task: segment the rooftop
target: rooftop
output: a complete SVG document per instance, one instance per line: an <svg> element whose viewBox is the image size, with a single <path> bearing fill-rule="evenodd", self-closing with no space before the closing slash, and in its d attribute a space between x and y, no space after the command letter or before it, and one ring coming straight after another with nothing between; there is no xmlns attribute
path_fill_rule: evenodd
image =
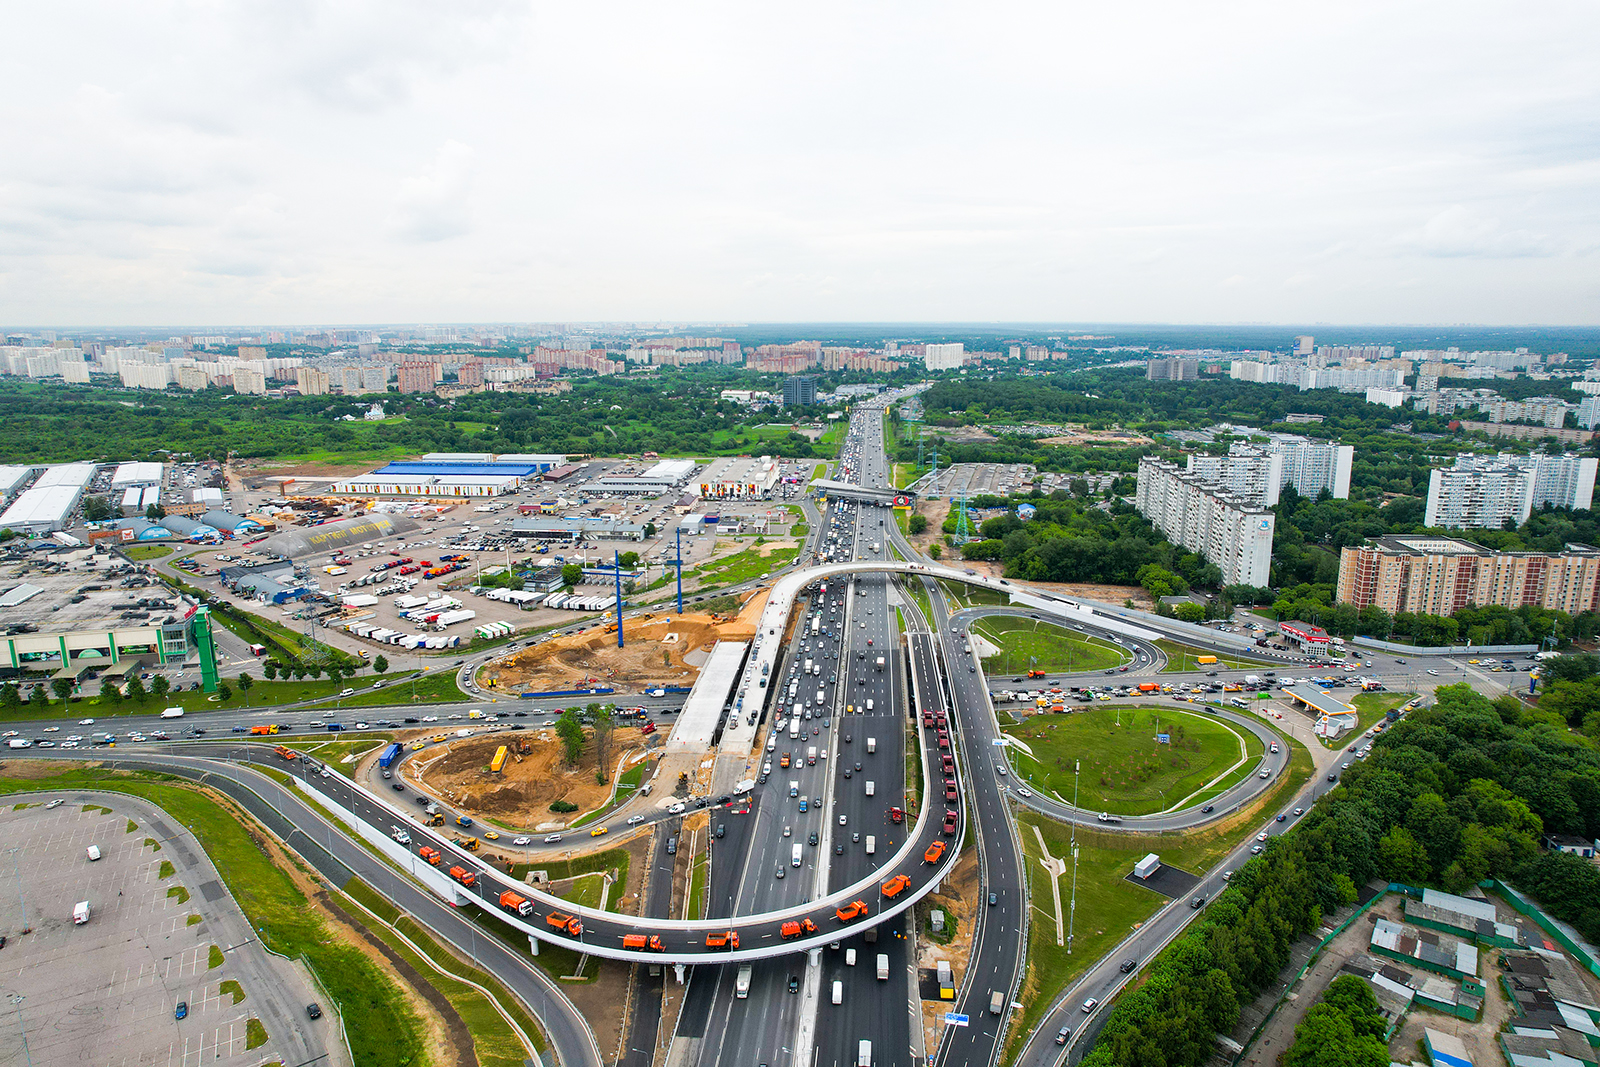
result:
<svg viewBox="0 0 1600 1067"><path fill-rule="evenodd" d="M159 586L121 588L122 574L109 574L100 569L60 570L50 566L14 562L0 564L0 606L4 606L4 624L11 628L29 626L42 633L151 625L187 610L180 598Z"/></svg>

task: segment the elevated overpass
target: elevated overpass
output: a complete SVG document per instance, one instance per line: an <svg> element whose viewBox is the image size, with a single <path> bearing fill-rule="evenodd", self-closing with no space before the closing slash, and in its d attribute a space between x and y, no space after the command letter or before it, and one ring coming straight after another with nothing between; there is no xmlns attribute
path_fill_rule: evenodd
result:
<svg viewBox="0 0 1600 1067"><path fill-rule="evenodd" d="M887 506L910 506L915 503L918 495L914 492L902 489L881 489L865 487L850 483L831 479L819 478L809 483L810 489L833 499Z"/></svg>

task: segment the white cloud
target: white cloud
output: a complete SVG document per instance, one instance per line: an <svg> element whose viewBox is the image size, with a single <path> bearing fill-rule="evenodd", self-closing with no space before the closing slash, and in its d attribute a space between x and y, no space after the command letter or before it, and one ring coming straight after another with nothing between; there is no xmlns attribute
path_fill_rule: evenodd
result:
<svg viewBox="0 0 1600 1067"><path fill-rule="evenodd" d="M0 101L0 320L37 323L669 318L1370 321L1599 321L1600 67L1592 59L1600 8L1568 0L1514 10L1486 2L1205 7L1153 0L1095 7L1039 2L903 5L816 4L796 9L734 3L535 5L519 0L246 0L83 4L10 5L0 12L9 88Z"/></svg>

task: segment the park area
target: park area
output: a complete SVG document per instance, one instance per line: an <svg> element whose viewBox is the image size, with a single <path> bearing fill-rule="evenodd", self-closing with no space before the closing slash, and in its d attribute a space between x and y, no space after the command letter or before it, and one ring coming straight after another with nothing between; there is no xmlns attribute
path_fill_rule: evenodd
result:
<svg viewBox="0 0 1600 1067"><path fill-rule="evenodd" d="M1100 670L1118 666L1130 659L1125 649L1037 619L1003 615L984 618L972 624L971 631L994 648L994 652L981 658L985 671L994 674L1011 674L1036 669L1053 673Z"/></svg>
<svg viewBox="0 0 1600 1067"><path fill-rule="evenodd" d="M1126 815L1143 815L1167 810L1214 796L1251 774L1264 746L1254 735L1212 717L1166 707L1095 707L1064 715L1038 714L1004 731L1014 741L1009 750L1012 766L1033 788L1071 804L1074 796L1074 763L1082 760L1078 784L1078 807Z"/></svg>

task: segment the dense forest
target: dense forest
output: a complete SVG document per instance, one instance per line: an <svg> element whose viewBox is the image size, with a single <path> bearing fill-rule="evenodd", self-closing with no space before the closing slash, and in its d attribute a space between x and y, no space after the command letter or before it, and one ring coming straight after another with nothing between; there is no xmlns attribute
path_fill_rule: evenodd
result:
<svg viewBox="0 0 1600 1067"><path fill-rule="evenodd" d="M654 378L577 378L572 392L551 396L486 391L444 401L430 394L267 398L219 392L122 390L108 387L0 383L0 416L9 431L0 442L0 462L120 461L173 452L220 459L230 452L242 457L390 456L436 451L517 452L735 454L766 451L793 457L818 454L805 436L788 432L786 423L818 412L769 409L754 413L717 395L725 388L752 388L754 376L722 368L694 368ZM364 422L360 415L381 400L389 420Z"/></svg>
<svg viewBox="0 0 1600 1067"><path fill-rule="evenodd" d="M1370 758L1353 766L1292 830L1267 842L1266 851L1243 866L1200 919L1156 959L1141 986L1121 996L1086 1063L1090 1067L1193 1067L1209 1060L1214 1050L1212 1035L1235 1027L1243 1003L1270 987L1287 963L1293 942L1315 933L1327 912L1355 903L1358 887L1376 879L1462 891L1489 877L1505 878L1534 895L1550 913L1574 925L1590 941L1600 940L1600 869L1580 858L1544 850L1539 839L1547 832L1600 836L1600 755L1593 742L1568 734L1565 724L1506 695L1493 702L1464 685L1438 688L1436 705L1413 713L1375 741Z"/></svg>

